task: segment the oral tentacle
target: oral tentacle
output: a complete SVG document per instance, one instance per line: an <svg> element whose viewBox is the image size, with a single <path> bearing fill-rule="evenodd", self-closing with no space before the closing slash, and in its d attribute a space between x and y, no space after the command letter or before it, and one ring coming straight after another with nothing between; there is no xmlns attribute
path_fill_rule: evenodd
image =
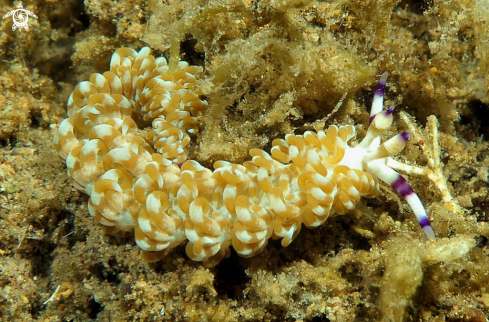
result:
<svg viewBox="0 0 489 322"><path fill-rule="evenodd" d="M372 122L376 114L380 113L382 111L383 107L384 95L388 73L389 72L384 72L381 76L376 89L373 100L370 114L371 118L370 119L370 123Z"/></svg>
<svg viewBox="0 0 489 322"><path fill-rule="evenodd" d="M380 146L380 136L392 125L393 119L392 110L393 112L394 107L390 107L390 108L382 112L375 114L373 119L368 128L366 135L362 141L359 145L360 148L365 149L374 149Z"/></svg>
<svg viewBox="0 0 489 322"><path fill-rule="evenodd" d="M363 159L363 163L367 163L377 159L381 159L395 155L401 152L404 148L410 135L411 134L407 133L402 133L395 136L385 142L379 147L373 151L367 154Z"/></svg>
<svg viewBox="0 0 489 322"><path fill-rule="evenodd" d="M394 170L388 167L380 161L374 161L367 164L367 171L376 176L381 180L388 184L402 196L410 206L418 220L419 224L427 236L431 240L435 240L436 238L425 209L418 196L407 181L407 180Z"/></svg>

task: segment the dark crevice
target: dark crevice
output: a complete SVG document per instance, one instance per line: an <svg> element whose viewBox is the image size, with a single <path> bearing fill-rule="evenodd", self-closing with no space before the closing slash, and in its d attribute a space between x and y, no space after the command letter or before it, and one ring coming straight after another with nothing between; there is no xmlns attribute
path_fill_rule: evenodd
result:
<svg viewBox="0 0 489 322"><path fill-rule="evenodd" d="M475 100L468 103L469 113L462 115L459 124L473 130L476 134L476 136L481 137L486 141L489 140L489 106L479 100Z"/></svg>
<svg viewBox="0 0 489 322"><path fill-rule="evenodd" d="M327 318L323 316L318 316L320 317L315 317L310 320L312 322L329 322L331 321Z"/></svg>
<svg viewBox="0 0 489 322"><path fill-rule="evenodd" d="M107 267L101 263L96 263L92 265L90 265L89 270L93 276L97 278L102 281L107 281L108 283L115 284L119 284L120 282L119 276L118 274L119 272L115 269L113 269L117 267L117 261L111 258L108 262L109 267Z"/></svg>
<svg viewBox="0 0 489 322"><path fill-rule="evenodd" d="M96 319L98 314L103 311L103 309L102 305L98 303L93 299L92 299L89 304L88 306L90 311L89 314L89 318L94 320Z"/></svg>
<svg viewBox="0 0 489 322"><path fill-rule="evenodd" d="M429 10L433 3L433 0L402 0L397 6L397 7L406 9L409 11L419 15L423 15L423 13Z"/></svg>
<svg viewBox="0 0 489 322"><path fill-rule="evenodd" d="M350 283L354 285L361 285L361 283L360 283L362 279L360 272L361 265L355 262L349 262L351 261L347 262L339 268L339 271L342 277L348 281Z"/></svg>
<svg viewBox="0 0 489 322"><path fill-rule="evenodd" d="M215 279L214 285L215 289L220 296L225 296L229 298L237 300L242 298L243 294L247 284L250 279L245 272L245 269L239 265L240 257L233 251L232 255L227 259L223 260L216 268Z"/></svg>
<svg viewBox="0 0 489 322"><path fill-rule="evenodd" d="M29 255L30 260L32 265L32 275L37 277L44 278L49 277L51 271L51 267L53 260L51 255L58 245L48 240L48 237L47 237L40 243L35 243L34 249ZM48 232L46 235L47 236L51 236Z"/></svg>
<svg viewBox="0 0 489 322"><path fill-rule="evenodd" d="M196 49L196 47L198 44L197 40L190 35L186 35L186 39L180 43L180 47L181 59L187 61L190 65L203 66L205 65L205 53Z"/></svg>
<svg viewBox="0 0 489 322"><path fill-rule="evenodd" d="M74 51L73 45L75 41L74 37L81 32L87 30L91 24L90 19L85 9L84 1L78 0L72 0L70 1L65 1L61 4L53 4L50 8L48 17L52 30L57 32L50 38L48 48L40 55L38 51L33 52L30 57L34 68L38 69L40 73L47 76L56 82L65 81L67 73L72 66L72 62L71 57ZM71 19L65 19L68 15Z"/></svg>
<svg viewBox="0 0 489 322"><path fill-rule="evenodd" d="M90 20L89 16L86 12L85 8L84 1L80 0L75 1L65 1L61 4L53 6L55 7L49 12L51 13L47 17L53 29L60 29L69 28L68 36L73 36L77 33L84 30L88 29L90 25ZM66 14L70 14L70 19L66 19Z"/></svg>
<svg viewBox="0 0 489 322"><path fill-rule="evenodd" d="M3 147L10 147L11 149L10 139L8 138L0 138L0 146Z"/></svg>
<svg viewBox="0 0 489 322"><path fill-rule="evenodd" d="M65 211L58 212L51 209L45 211L51 213L51 216L45 216L39 220L31 222L31 227L35 230L43 230L45 237L40 241L36 241L28 239L24 241L25 244L30 244L28 248L27 245L25 249L29 249L30 252L28 256L31 260L33 269L33 275L36 275L40 277L48 277L51 272L51 267L54 259L52 255L56 248L60 246L60 243L52 240L52 238L54 231L63 225L67 225L68 229L64 229L62 231L74 229L74 216L72 213ZM19 249L22 253L23 248ZM33 249L31 252L31 246Z"/></svg>

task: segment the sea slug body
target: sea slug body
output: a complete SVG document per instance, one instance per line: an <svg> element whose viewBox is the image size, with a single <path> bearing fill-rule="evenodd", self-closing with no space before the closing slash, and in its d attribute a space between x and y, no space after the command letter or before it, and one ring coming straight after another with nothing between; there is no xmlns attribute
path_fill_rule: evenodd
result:
<svg viewBox="0 0 489 322"><path fill-rule="evenodd" d="M68 100L68 118L63 121L54 137L54 145L58 153L66 162L69 177L74 186L90 196L88 206L90 214L111 233L133 232L145 259L151 261L159 260L173 248L187 240L186 253L192 260L201 261L208 267L214 266L230 254L230 245L242 256L250 257L263 250L269 238L280 239L283 246L288 246L298 234L303 223L308 228L320 226L328 217L348 213L361 197L373 198L379 194L379 179L389 184L403 196L412 208L422 228L430 239L435 238L422 204L407 181L386 164L386 160L403 149L409 137L407 133L400 134L381 144L380 137L392 124L393 108L382 111L387 72L382 75L375 94L371 114L371 123L364 139L353 148L349 144L356 134L354 126L331 126L325 131L308 131L301 135L290 134L273 141L270 154L260 149L250 150L251 160L239 165L217 160L213 171L192 160L186 160L190 135L198 132L197 122L194 116L209 105L195 93L197 68L181 61L175 72L170 73L165 58L154 58L146 46L138 52L128 48L117 49L111 59L110 70L102 74L91 74L89 81L79 83ZM137 126L152 121L152 129L144 136Z"/></svg>

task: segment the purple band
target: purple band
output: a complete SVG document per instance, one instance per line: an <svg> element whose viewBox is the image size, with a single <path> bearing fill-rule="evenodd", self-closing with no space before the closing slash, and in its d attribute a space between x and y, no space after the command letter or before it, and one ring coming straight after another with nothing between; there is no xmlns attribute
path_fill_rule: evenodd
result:
<svg viewBox="0 0 489 322"><path fill-rule="evenodd" d="M384 94L386 83L386 81L384 81L380 80L378 84L374 95L377 96L383 96Z"/></svg>
<svg viewBox="0 0 489 322"><path fill-rule="evenodd" d="M423 217L425 218L422 218L419 222L420 225L423 229L428 226L431 226L428 217Z"/></svg>
<svg viewBox="0 0 489 322"><path fill-rule="evenodd" d="M373 121L374 119L377 114L371 116L369 122L369 126Z"/></svg>
<svg viewBox="0 0 489 322"><path fill-rule="evenodd" d="M414 192L412 188L406 180L400 175L398 175L398 177L391 185L394 189L400 193L404 198L406 198L410 195L415 193Z"/></svg>
<svg viewBox="0 0 489 322"><path fill-rule="evenodd" d="M404 132L406 133L401 133L400 135L405 142L407 142L410 136L410 133L408 132Z"/></svg>
<svg viewBox="0 0 489 322"><path fill-rule="evenodd" d="M394 107L392 106L390 107L385 111L385 115L387 116L391 114L392 114L392 113L394 109Z"/></svg>

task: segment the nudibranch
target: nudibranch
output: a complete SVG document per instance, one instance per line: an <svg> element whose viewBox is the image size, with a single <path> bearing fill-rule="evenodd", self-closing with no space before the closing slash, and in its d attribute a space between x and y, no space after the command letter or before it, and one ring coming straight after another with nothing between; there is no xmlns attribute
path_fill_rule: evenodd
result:
<svg viewBox="0 0 489 322"><path fill-rule="evenodd" d="M110 233L132 232L144 258L149 261L158 261L173 248L187 241L186 252L191 259L203 262L205 266L212 267L229 255L231 245L240 256L250 257L263 250L269 238L280 239L283 246L288 246L298 234L303 224L310 228L320 226L328 217L344 214L355 207L361 197L373 198L379 194L379 179L389 184L405 198L417 217L420 225L430 239L435 237L422 203L407 181L387 165L387 159L401 151L407 142L408 133L400 134L381 144L381 136L393 123L393 107L382 112L387 73L382 75L374 96L370 125L364 139L353 148L348 144L356 135L355 126L331 126L325 131L307 131L301 135L289 134L273 141L270 154L258 148L250 150L251 160L237 165L224 161L215 162L213 171L192 160L186 160L190 135L199 132L195 115L209 106L196 92L196 74L199 68L180 61L175 72L170 72L167 62L163 57L156 58L150 54L150 49L146 47L137 52L128 48L117 49L111 58L110 70L102 74L92 74L88 80L77 85L68 101L68 118L62 121L53 141L58 154L66 161L69 178L75 187L89 195L88 208L91 216ZM153 127L144 133L137 127L150 121Z"/></svg>

